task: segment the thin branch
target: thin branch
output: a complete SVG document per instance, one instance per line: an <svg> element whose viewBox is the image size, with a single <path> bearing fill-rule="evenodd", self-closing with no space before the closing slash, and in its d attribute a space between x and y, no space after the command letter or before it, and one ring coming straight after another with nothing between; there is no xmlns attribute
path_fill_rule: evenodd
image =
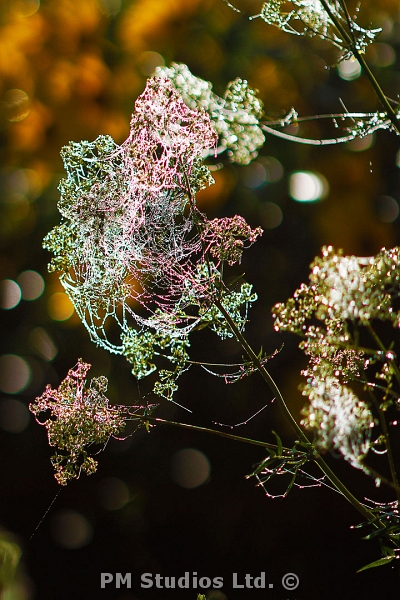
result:
<svg viewBox="0 0 400 600"><path fill-rule="evenodd" d="M260 126L263 130L270 134L283 139L301 144L312 145L316 146L331 145L348 142L353 140L358 136L355 134L353 134L339 138L323 139L319 139L303 138L294 136L274 129L263 124Z"/></svg>
<svg viewBox="0 0 400 600"><path fill-rule="evenodd" d="M329 480L355 508L361 514L374 526L377 528L383 527L383 523L377 520L375 515L367 508L353 495L322 458L315 449L304 432L295 420L285 402L280 390L269 373L262 364L259 358L248 343L232 318L219 299L215 299L215 304L224 316L232 332L242 347L273 393L283 413L301 442L308 448L311 455L316 463Z"/></svg>
<svg viewBox="0 0 400 600"><path fill-rule="evenodd" d="M285 133L274 129L263 124L261 124L261 128L268 133L280 138L297 143L317 146L330 145L349 142L360 136L355 133L351 134L339 138L319 139L302 138ZM365 136L370 135L376 131L383 128L391 122L389 119L382 123L370 128L365 132Z"/></svg>
<svg viewBox="0 0 400 600"><path fill-rule="evenodd" d="M322 5L342 37L354 56L359 62L371 84L376 94L387 113L388 117L396 132L400 134L399 123L398 118L390 103L369 67L364 57L357 48L357 43L351 27L351 19L350 22L350 34L345 28L331 9L327 0L320 0ZM345 7L345 15L347 11L347 7ZM341 5L345 6L344 1Z"/></svg>

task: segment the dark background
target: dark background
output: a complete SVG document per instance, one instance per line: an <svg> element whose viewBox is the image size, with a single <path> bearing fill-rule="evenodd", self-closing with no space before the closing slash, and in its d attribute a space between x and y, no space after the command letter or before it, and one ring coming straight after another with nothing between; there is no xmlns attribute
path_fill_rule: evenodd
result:
<svg viewBox="0 0 400 600"><path fill-rule="evenodd" d="M371 597L398 598L399 570L390 566L356 574L357 569L381 556L374 542L362 540L363 531L350 529L362 519L340 495L326 488L294 489L286 499L266 497L254 478L245 478L266 455L260 448L203 433L162 425L135 434L124 442L111 441L99 457L99 472L75 481L60 490L53 477L45 431L30 418L20 431L10 430L9 399L28 405L50 383L57 386L79 357L93 365L91 375L107 375L110 383L109 396L112 403L132 404L141 399L127 362L93 346L75 314L62 322L51 317L52 296L63 291L55 275L47 275L48 253L41 248L41 239L59 221L57 184L63 173L59 150L71 140L93 139L101 133L112 135L120 144L127 136L133 103L157 63L186 62L193 73L213 82L215 92L222 93L228 81L239 75L260 91L267 117L280 118L294 106L301 116L342 111L342 101L350 111L371 111L379 107L366 77L345 82L334 67L337 52L321 41L286 35L260 21L246 18L259 12L262 2L241 0L242 15L235 13L220 0L110 0L0 1L0 188L0 279L17 281L22 271L35 270L46 282L44 293L35 301L22 300L15 308L1 311L2 354L21 356L31 368L31 382L18 394L1 393L1 526L23 549L18 582L5 598L15 600L39 599L195 600L198 589L143 590L138 583L143 572L180 577L187 571L202 577L224 577L224 589L207 595L207 600L305 599ZM198 196L199 207L211 217L241 213L252 226L264 226L265 234L243 257L243 270L260 298L251 310L248 337L254 347L271 353L285 342L284 349L268 366L297 417L304 401L297 389L305 362L294 338L274 334L270 310L275 302L287 299L301 282L307 280L310 261L328 243L350 254L370 255L399 243L399 220L387 214L399 200L398 137L388 132L378 132L366 150L354 143L320 148L298 145L268 136L260 156L275 158L283 176L254 187L252 167L228 166L215 174L216 185ZM159 405L157 416L211 428L214 422L231 425L245 421L262 407L266 408L247 424L226 430L246 437L273 442L272 430L278 430L287 444L293 440L290 431L276 410L269 392L258 375L229 387L194 367L183 378L176 401L192 410L191 414L169 403ZM397 57L400 44L400 17L396 0L366 1L359 22L384 27L379 42L366 55L387 95L397 98L400 82ZM173 480L173 466L177 451L194 448L206 455L211 468L209 479L197 488L186 489ZM296 203L287 192L291 174L296 170L321 174L329 184L329 194L322 202ZM223 342L203 331L192 344L193 357L233 362L241 357L234 341ZM333 458L330 463L359 497L382 498L371 482ZM232 573L258 575L264 571L273 590L232 590ZM88 533L82 547L66 547L62 532L68 515ZM99 588L101 572L132 573L133 589ZM338 132L320 121L291 131L307 137L330 137ZM37 328L45 332L56 350L52 358L42 356L34 342ZM301 583L296 591L285 591L280 582L285 573L297 573ZM282 224L273 227L269 202L281 208ZM26 95L13 96L8 90L20 90ZM143 381L141 396L149 386Z"/></svg>

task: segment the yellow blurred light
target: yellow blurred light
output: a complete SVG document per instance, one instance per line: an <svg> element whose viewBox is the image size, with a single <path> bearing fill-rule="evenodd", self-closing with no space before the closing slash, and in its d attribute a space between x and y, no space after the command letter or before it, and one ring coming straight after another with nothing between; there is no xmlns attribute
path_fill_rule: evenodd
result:
<svg viewBox="0 0 400 600"><path fill-rule="evenodd" d="M52 119L50 109L46 107L37 100L33 100L30 110L29 118L15 124L15 126L12 130L12 136L10 140L10 146L15 150L32 152L40 148L45 141L46 137L46 130Z"/></svg>
<svg viewBox="0 0 400 600"><path fill-rule="evenodd" d="M5 204L7 205L7 209L8 216L12 221L16 222L24 220L29 214L30 210L30 205L28 200L24 194L17 193L13 193L5 198Z"/></svg>
<svg viewBox="0 0 400 600"><path fill-rule="evenodd" d="M37 170L20 168L6 168L1 169L0 174L2 181L2 191L4 204L9 205L26 205L26 202L30 203L35 201L42 193L43 189L43 177ZM24 122L14 126L14 134L16 129L24 126Z"/></svg>
<svg viewBox="0 0 400 600"><path fill-rule="evenodd" d="M223 206L228 199L231 192L234 188L237 182L237 175L236 171L228 167L220 170L210 170L215 183L200 191L196 199L196 204L201 211L216 210Z"/></svg>
<svg viewBox="0 0 400 600"><path fill-rule="evenodd" d="M113 17L117 15L121 8L121 0L96 0L96 2L100 11L105 15Z"/></svg>
<svg viewBox="0 0 400 600"><path fill-rule="evenodd" d="M65 321L69 319L74 313L74 309L73 305L66 294L62 292L56 292L50 296L47 306L49 315L53 320L58 321Z"/></svg>
<svg viewBox="0 0 400 600"><path fill-rule="evenodd" d="M76 92L80 95L86 97L96 97L106 87L110 77L110 72L99 56L94 53L86 53L81 56L77 64L76 75L74 86ZM94 109L96 107L92 107L92 114Z"/></svg>
<svg viewBox="0 0 400 600"><path fill-rule="evenodd" d="M155 72L156 67L165 65L165 61L161 54L153 51L145 51L139 56L138 63L139 69L141 73L145 76L150 76Z"/></svg>
<svg viewBox="0 0 400 600"><path fill-rule="evenodd" d="M1 99L1 107L6 119L11 122L17 122L21 121L27 117L30 111L30 103L28 95L23 90L17 89L10 89L4 93Z"/></svg>
<svg viewBox="0 0 400 600"><path fill-rule="evenodd" d="M13 5L13 9L14 13L20 16L24 17L28 17L33 15L39 10L40 6L40 0L14 0Z"/></svg>
<svg viewBox="0 0 400 600"><path fill-rule="evenodd" d="M22 295L20 286L14 281L9 279L6 279L0 282L0 304L1 308L8 310L15 308L19 304Z"/></svg>

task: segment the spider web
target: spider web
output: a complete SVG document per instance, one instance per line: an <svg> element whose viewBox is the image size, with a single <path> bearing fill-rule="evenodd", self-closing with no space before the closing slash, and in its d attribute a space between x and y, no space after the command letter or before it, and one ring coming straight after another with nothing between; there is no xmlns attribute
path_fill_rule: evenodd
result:
<svg viewBox="0 0 400 600"><path fill-rule="evenodd" d="M164 78L150 78L144 92L136 101L128 139L119 147L109 136L100 136L93 142L72 143L63 149L62 155L67 175L60 185L61 196L59 208L64 220L45 237L44 246L55 253L49 269L63 271L60 280L94 342L112 352L122 353L122 345L109 340L110 321L114 321L122 333L129 334L131 322L176 336L187 334L196 323L184 316L183 308L206 295L209 289L210 272L205 273L196 264L201 254L201 241L195 225L199 214L194 203L195 193L213 182L208 169L202 164L202 155L216 144L217 136L206 113L202 110L192 110L187 107L169 80Z"/></svg>

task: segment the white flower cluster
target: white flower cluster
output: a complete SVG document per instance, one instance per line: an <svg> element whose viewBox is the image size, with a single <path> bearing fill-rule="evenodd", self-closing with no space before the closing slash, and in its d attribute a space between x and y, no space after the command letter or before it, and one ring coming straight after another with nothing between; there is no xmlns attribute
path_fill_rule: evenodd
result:
<svg viewBox="0 0 400 600"><path fill-rule="evenodd" d="M328 13L323 6L320 0L293 0L289 3L284 0L270 0L263 5L259 16L267 23L278 27L284 31L291 34L312 36L319 35L325 38L329 37L330 29L333 25ZM330 8L336 16L340 16L340 7L337 2L330 2ZM299 28L294 28L294 21L300 24ZM293 5L292 10L285 10L287 6ZM335 41L341 41L335 35Z"/></svg>
<svg viewBox="0 0 400 600"><path fill-rule="evenodd" d="M337 451L355 468L363 469L362 461L371 446L371 433L375 423L371 412L367 404L358 398L350 388L341 384L336 377L330 376L324 378L317 374L308 380L303 389L303 394L309 397L310 403L303 411L305 418L302 423L306 428L315 431L317 449L324 451Z"/></svg>
<svg viewBox="0 0 400 600"><path fill-rule="evenodd" d="M344 51L340 60L347 59L354 55L354 50L362 54L370 44L374 42L381 29L366 29L359 26L355 20L350 18L342 3L337 0L269 0L263 4L260 14L255 16L262 18L267 24L275 26L286 32L294 35L311 37L318 36ZM343 37L343 30L347 30L350 35L346 41ZM348 41L349 37L354 41L351 45Z"/></svg>
<svg viewBox="0 0 400 600"><path fill-rule="evenodd" d="M259 125L259 121L263 113L263 105L256 95L256 91L250 88L247 81L238 78L229 83L222 99L212 91L212 84L194 76L185 64L172 63L170 67L157 67L155 74L161 77L166 77L171 80L187 106L193 110L203 109L210 117L214 129L219 137L219 145L218 152L227 151L228 157L234 162L241 164L248 164L257 156L259 148L263 145L265 138Z"/></svg>
<svg viewBox="0 0 400 600"><path fill-rule="evenodd" d="M391 306L392 300L390 293L394 284L398 279L397 259L399 254L398 249L383 250L377 256L371 257L342 256L340 252L336 253L332 247L323 247L323 257L315 259L310 277L310 283L315 286L316 295L315 299L319 304L316 315L320 319L337 319L344 320L348 319L367 323L373 318L390 319L396 323L396 314Z"/></svg>

